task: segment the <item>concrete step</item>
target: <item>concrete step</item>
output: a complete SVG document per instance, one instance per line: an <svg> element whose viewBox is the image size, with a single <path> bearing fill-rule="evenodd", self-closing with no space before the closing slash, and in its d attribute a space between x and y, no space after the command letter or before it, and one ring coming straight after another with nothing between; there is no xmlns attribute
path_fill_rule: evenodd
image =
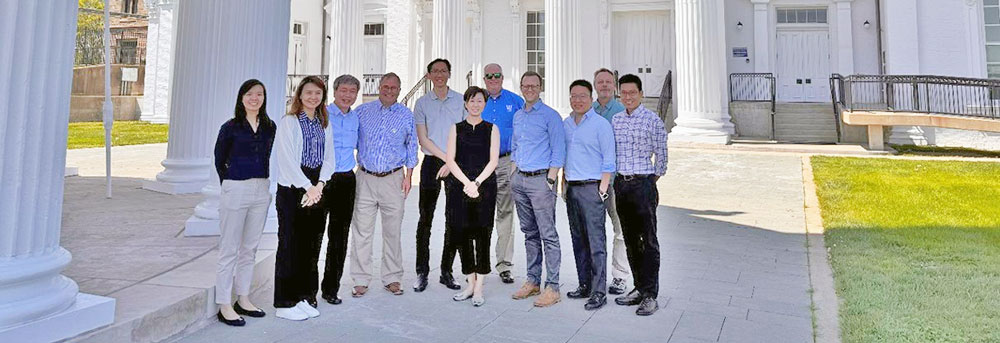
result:
<svg viewBox="0 0 1000 343"><path fill-rule="evenodd" d="M832 123L828 125L824 124L784 124L776 125L775 128L776 131L786 131L809 130L814 130L836 132L836 126Z"/></svg>

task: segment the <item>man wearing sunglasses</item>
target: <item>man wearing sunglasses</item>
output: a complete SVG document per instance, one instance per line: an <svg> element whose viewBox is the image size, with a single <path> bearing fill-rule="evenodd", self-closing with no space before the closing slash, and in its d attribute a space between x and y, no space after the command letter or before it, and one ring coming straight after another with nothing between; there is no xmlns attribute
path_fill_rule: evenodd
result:
<svg viewBox="0 0 1000 343"><path fill-rule="evenodd" d="M497 195L496 216L497 243L495 245L497 262L495 267L499 274L502 282L510 284L514 282L510 271L512 266L513 250L513 227L512 222L514 205L510 193L510 181L513 170L510 156L511 150L511 139L513 132L513 118L515 113L524 107L524 100L518 95L503 88L504 77L501 66L495 63L484 66L484 83L489 96L481 118L499 128L500 135L500 158L496 170L498 191Z"/></svg>

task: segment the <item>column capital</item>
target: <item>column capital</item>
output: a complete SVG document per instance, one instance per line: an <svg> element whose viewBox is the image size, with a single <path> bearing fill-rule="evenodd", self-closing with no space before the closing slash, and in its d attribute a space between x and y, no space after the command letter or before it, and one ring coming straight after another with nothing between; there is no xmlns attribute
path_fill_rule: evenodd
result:
<svg viewBox="0 0 1000 343"><path fill-rule="evenodd" d="M755 5L764 5L769 4L770 0L751 0L751 3Z"/></svg>

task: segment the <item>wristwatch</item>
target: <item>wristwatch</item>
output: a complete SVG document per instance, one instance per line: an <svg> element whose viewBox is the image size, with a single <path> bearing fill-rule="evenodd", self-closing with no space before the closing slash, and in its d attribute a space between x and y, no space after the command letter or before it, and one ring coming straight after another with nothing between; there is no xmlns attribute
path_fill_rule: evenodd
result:
<svg viewBox="0 0 1000 343"><path fill-rule="evenodd" d="M551 185L554 185L556 182L556 180L551 178L547 178L547 182Z"/></svg>
<svg viewBox="0 0 1000 343"><path fill-rule="evenodd" d="M474 180L474 185L475 183L476 187L479 187L481 184L481 182L477 180Z"/></svg>

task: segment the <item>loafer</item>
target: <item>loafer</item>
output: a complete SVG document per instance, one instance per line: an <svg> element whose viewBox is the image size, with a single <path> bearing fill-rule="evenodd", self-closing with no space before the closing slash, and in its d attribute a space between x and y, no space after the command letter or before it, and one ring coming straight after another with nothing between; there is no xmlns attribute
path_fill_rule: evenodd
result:
<svg viewBox="0 0 1000 343"><path fill-rule="evenodd" d="M334 305L338 305L342 303L342 299L340 298L335 294L331 295L325 294L321 296L324 300L330 304Z"/></svg>
<svg viewBox="0 0 1000 343"><path fill-rule="evenodd" d="M253 311L247 310L241 307L238 302L234 305L234 309L237 314L244 315L251 317L258 318L264 317L266 315L263 311L258 309Z"/></svg>
<svg viewBox="0 0 1000 343"><path fill-rule="evenodd" d="M644 298L635 313L640 316L648 316L654 314L658 309L658 304L654 297L649 297Z"/></svg>
<svg viewBox="0 0 1000 343"><path fill-rule="evenodd" d="M576 290L568 292L566 294L568 298L575 299L579 299L586 298L590 297L590 290L586 287L581 286L576 289Z"/></svg>
<svg viewBox="0 0 1000 343"><path fill-rule="evenodd" d="M515 281L514 280L511 276L511 275L510 271L504 271L499 274L501 281L506 284L511 284Z"/></svg>
<svg viewBox="0 0 1000 343"><path fill-rule="evenodd" d="M615 298L615 303L619 305L626 306L630 306L639 305L643 299L641 294L636 290L634 290L627 295Z"/></svg>
<svg viewBox="0 0 1000 343"><path fill-rule="evenodd" d="M473 295L470 293L463 292L459 292L454 295L453 298L454 301L464 301L470 299Z"/></svg>
<svg viewBox="0 0 1000 343"><path fill-rule="evenodd" d="M442 273L441 278L440 276L439 282L444 285L448 288L453 290L457 290L461 289L461 286L457 283L456 283L452 274L448 273Z"/></svg>
<svg viewBox="0 0 1000 343"><path fill-rule="evenodd" d="M217 313L217 317L219 321L227 325L241 327L245 325L245 321L242 317L232 320L227 319L222 315L221 311Z"/></svg>
<svg viewBox="0 0 1000 343"><path fill-rule="evenodd" d="M609 294L617 295L624 294L627 288L625 280L620 278L614 278L608 290Z"/></svg>
<svg viewBox="0 0 1000 343"><path fill-rule="evenodd" d="M602 307L606 304L606 298L605 294L601 293L593 293L587 302L584 306L585 310L591 311L596 310Z"/></svg>
<svg viewBox="0 0 1000 343"><path fill-rule="evenodd" d="M414 284L413 288L415 292L422 292L427 288L428 284L428 279L427 274L418 274L417 279Z"/></svg>

